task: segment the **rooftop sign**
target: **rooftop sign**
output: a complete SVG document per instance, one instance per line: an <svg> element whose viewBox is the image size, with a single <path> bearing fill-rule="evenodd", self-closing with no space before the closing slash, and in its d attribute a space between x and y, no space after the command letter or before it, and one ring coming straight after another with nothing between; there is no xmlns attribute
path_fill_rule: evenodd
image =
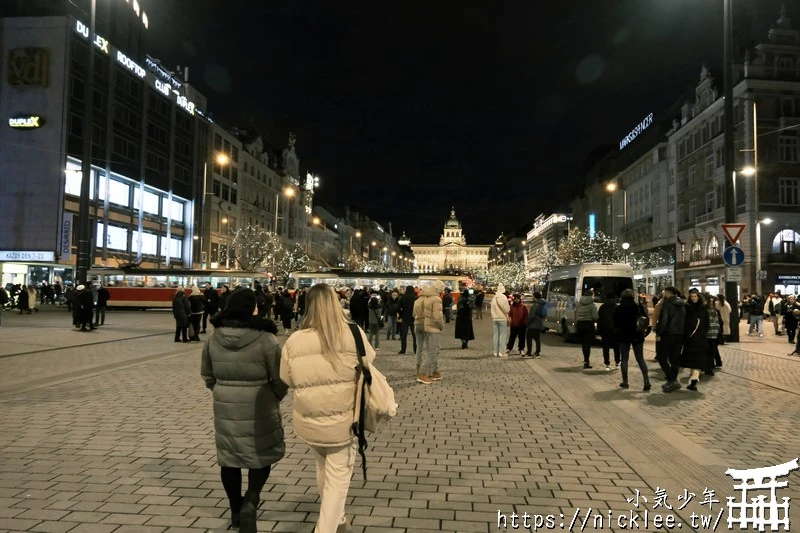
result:
<svg viewBox="0 0 800 533"><path fill-rule="evenodd" d="M631 132L622 139L619 143L619 148L620 150L624 149L627 145L634 141L636 137L642 133L647 128L652 125L654 115L651 113L643 119L640 123L635 126Z"/></svg>

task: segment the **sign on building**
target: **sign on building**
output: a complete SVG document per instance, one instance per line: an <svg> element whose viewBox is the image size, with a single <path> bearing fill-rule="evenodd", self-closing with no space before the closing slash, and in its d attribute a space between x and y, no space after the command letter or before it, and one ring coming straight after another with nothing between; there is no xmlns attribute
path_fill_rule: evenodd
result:
<svg viewBox="0 0 800 533"><path fill-rule="evenodd" d="M33 86L47 87L49 81L48 77L49 55L47 49L39 48L26 47L13 49L9 51L8 62L8 72L7 77L9 85L18 87Z"/></svg>

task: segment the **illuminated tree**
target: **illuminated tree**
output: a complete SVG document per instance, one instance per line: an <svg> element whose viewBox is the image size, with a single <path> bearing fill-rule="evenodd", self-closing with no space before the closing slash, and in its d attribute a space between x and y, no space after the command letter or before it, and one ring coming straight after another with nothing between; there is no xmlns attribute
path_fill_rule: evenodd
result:
<svg viewBox="0 0 800 533"><path fill-rule="evenodd" d="M506 288L514 290L523 289L527 286L527 271L524 262L519 261L499 265L491 267L487 273L487 281L494 286L500 283L504 284Z"/></svg>
<svg viewBox="0 0 800 533"><path fill-rule="evenodd" d="M287 283L291 272L307 270L309 263L309 258L303 248L298 242L292 248L284 248L276 257L274 275L285 283Z"/></svg>
<svg viewBox="0 0 800 533"><path fill-rule="evenodd" d="M344 259L344 266L345 270L352 272L362 272L366 263L362 256L356 253L352 252Z"/></svg>
<svg viewBox="0 0 800 533"><path fill-rule="evenodd" d="M262 228L250 226L236 230L230 246L237 251L235 261L242 270L254 271L271 266L271 258L282 253L284 248L280 239L277 235Z"/></svg>
<svg viewBox="0 0 800 533"><path fill-rule="evenodd" d="M634 253L629 253L629 262L633 269L637 271L665 266L674 264L674 259L672 251L664 248L657 248L657 249Z"/></svg>

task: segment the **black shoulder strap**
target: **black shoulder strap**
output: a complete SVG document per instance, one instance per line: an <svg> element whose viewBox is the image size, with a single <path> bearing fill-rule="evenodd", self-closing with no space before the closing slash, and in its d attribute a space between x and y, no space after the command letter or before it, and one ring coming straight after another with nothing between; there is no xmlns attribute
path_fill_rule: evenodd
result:
<svg viewBox="0 0 800 533"><path fill-rule="evenodd" d="M356 408L359 414L358 421L353 421L352 430L358 441L358 451L362 459L362 471L365 481L367 480L365 451L368 446L366 438L364 423L366 412L366 403L365 390L367 385L371 383L371 375L363 360L366 354L363 338L360 329L356 324L350 323L349 327L354 338L358 360L358 366L356 369L356 387L361 382L361 388L360 395L356 392L356 398L361 398ZM364 380L360 379L363 374Z"/></svg>

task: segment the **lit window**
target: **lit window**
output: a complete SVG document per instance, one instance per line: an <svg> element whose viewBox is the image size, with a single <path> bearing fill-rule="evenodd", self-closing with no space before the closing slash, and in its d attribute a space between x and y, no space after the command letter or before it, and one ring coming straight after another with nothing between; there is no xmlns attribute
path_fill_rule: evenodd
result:
<svg viewBox="0 0 800 533"><path fill-rule="evenodd" d="M141 193L141 189L138 187L134 189L134 206L136 210L142 208L144 212L155 215L159 215L159 195L153 193L145 190L143 198Z"/></svg>
<svg viewBox="0 0 800 533"><path fill-rule="evenodd" d="M171 238L170 241L171 241L170 252L169 254L171 258L176 259L180 259L182 256L182 240L175 238ZM161 255L165 257L167 256L167 238L162 236L161 241Z"/></svg>
<svg viewBox="0 0 800 533"><path fill-rule="evenodd" d="M143 232L142 235L142 254L149 255L156 255L157 251L157 242L158 240L157 235L151 233Z"/></svg>
<svg viewBox="0 0 800 533"><path fill-rule="evenodd" d="M178 201L172 200L171 205L171 220L174 222L183 222L184 218L184 203Z"/></svg>
<svg viewBox="0 0 800 533"><path fill-rule="evenodd" d="M130 188L128 185L116 180L113 179L109 180L108 202L123 206L129 207L130 203L130 196L129 198ZM99 182L99 200L104 202L106 195L106 181L105 177L101 176Z"/></svg>
<svg viewBox="0 0 800 533"><path fill-rule="evenodd" d="M719 242L716 236L712 235L708 241L707 250L707 256L712 258L719 257L720 253L720 247Z"/></svg>
<svg viewBox="0 0 800 533"><path fill-rule="evenodd" d="M128 250L128 230L125 228L109 225L105 236L105 242L106 248L110 249L126 251ZM98 249L103 247L104 230L103 232L104 226L102 222L97 224L97 231L96 240Z"/></svg>

